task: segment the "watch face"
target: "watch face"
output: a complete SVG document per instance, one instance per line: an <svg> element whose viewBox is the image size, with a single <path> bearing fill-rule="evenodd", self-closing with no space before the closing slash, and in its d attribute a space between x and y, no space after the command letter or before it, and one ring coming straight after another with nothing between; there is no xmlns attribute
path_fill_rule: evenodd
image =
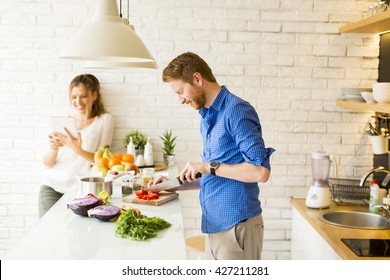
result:
<svg viewBox="0 0 390 280"><path fill-rule="evenodd" d="M217 162L210 162L210 173L215 176L216 174L216 172L215 172L219 165L219 163Z"/></svg>

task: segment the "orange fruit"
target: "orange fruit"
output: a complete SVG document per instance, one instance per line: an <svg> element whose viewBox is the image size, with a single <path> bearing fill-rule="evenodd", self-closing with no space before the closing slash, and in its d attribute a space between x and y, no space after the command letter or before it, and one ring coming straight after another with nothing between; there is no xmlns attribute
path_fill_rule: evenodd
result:
<svg viewBox="0 0 390 280"><path fill-rule="evenodd" d="M105 158L106 157L102 157L100 158L98 163L104 166L108 167L109 159Z"/></svg>
<svg viewBox="0 0 390 280"><path fill-rule="evenodd" d="M121 160L115 157L110 159L109 158L108 164L108 168L111 169L112 167L113 166L117 164L121 164Z"/></svg>
<svg viewBox="0 0 390 280"><path fill-rule="evenodd" d="M132 163L134 163L134 156L130 154L125 153L125 155L124 153L121 160L125 162Z"/></svg>
<svg viewBox="0 0 390 280"><path fill-rule="evenodd" d="M122 158L122 154L120 153L114 153L113 156L114 158L118 158L120 161Z"/></svg>

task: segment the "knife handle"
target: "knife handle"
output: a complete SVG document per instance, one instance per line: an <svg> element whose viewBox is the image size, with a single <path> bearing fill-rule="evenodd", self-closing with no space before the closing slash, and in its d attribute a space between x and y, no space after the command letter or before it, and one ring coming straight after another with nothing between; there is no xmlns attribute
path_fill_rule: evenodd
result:
<svg viewBox="0 0 390 280"><path fill-rule="evenodd" d="M196 174L196 178L201 178L202 176L202 175L200 172ZM179 179L181 178L178 178L179 184L183 184L183 182Z"/></svg>

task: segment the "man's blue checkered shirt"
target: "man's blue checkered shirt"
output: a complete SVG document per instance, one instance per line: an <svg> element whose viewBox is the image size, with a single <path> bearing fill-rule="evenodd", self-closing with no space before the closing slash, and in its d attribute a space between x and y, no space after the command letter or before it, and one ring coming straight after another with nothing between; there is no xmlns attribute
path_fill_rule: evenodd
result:
<svg viewBox="0 0 390 280"><path fill-rule="evenodd" d="M274 152L274 148L265 148L259 118L254 108L247 102L229 92L226 87L224 85L209 109L202 107L199 112L201 119L200 129L203 141L203 148L202 161L207 162L217 161L222 163L235 164L246 162L258 166L263 166L270 170L269 156ZM259 196L258 182L247 183L208 174L203 176L200 183L200 200L202 211L202 233L215 233L226 230L243 220L257 215L262 212Z"/></svg>

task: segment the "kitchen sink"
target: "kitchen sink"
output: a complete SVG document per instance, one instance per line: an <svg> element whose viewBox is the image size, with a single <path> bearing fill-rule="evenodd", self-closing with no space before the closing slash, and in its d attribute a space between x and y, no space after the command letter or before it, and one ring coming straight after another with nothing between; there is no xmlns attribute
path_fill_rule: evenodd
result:
<svg viewBox="0 0 390 280"><path fill-rule="evenodd" d="M324 222L333 225L352 228L365 229L390 229L390 219L380 215L372 213L367 212L349 211L333 211L329 212L325 212L319 215L319 219Z"/></svg>

